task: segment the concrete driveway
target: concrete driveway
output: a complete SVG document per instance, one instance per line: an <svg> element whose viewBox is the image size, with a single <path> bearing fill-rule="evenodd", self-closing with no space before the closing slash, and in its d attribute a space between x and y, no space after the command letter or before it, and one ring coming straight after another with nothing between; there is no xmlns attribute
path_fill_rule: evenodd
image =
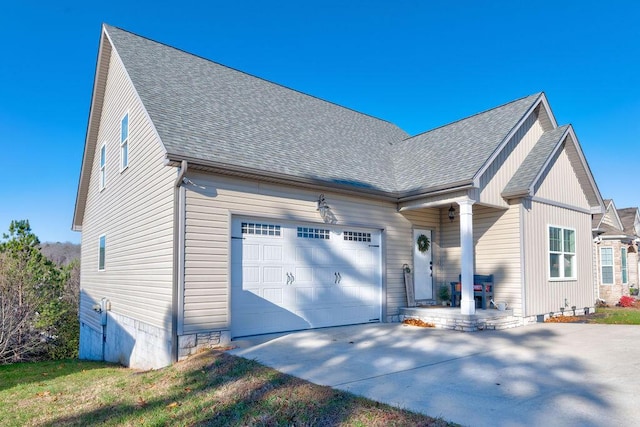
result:
<svg viewBox="0 0 640 427"><path fill-rule="evenodd" d="M573 324L537 324L509 330L466 333L393 324L367 324L255 337L233 341L237 348L230 353L257 361L281 371L316 383L351 392L378 401L470 426L496 425L501 426L640 426L640 382L638 378L640 349L640 326Z"/></svg>

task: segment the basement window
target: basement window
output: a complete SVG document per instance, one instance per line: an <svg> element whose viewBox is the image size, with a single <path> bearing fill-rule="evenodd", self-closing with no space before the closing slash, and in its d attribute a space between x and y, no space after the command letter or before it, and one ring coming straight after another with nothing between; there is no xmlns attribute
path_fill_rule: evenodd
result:
<svg viewBox="0 0 640 427"><path fill-rule="evenodd" d="M99 238L99 271L101 271L105 270L106 245L106 235L101 235Z"/></svg>

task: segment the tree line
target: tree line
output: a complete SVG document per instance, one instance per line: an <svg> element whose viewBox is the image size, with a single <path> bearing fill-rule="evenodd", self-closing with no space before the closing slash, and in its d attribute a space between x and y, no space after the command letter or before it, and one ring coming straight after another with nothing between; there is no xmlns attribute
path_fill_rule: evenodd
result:
<svg viewBox="0 0 640 427"><path fill-rule="evenodd" d="M4 233L0 245L0 364L49 359L77 358L79 339L79 326L78 317L80 266L79 255L79 245L67 244L42 244L32 230L28 220L11 221L8 233Z"/></svg>

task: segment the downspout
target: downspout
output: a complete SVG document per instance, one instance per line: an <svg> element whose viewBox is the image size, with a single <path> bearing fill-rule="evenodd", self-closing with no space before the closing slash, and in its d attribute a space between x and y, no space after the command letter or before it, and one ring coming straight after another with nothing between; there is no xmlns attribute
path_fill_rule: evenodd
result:
<svg viewBox="0 0 640 427"><path fill-rule="evenodd" d="M185 192L182 186L183 180L188 168L188 161L182 160L174 186L174 217L173 222L174 228L173 269L172 308L171 319L171 330L172 328L171 343L172 347L171 352L172 363L177 362L179 357L178 338L178 320L180 307L179 304L179 299L181 292L180 287L183 283L184 261L183 253L184 249L183 245L184 221L185 212L184 207L184 200Z"/></svg>

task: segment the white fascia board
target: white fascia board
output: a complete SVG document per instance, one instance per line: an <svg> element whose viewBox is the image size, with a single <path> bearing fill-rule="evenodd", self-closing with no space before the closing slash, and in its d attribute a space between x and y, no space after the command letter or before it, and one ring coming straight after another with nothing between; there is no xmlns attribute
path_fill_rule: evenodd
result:
<svg viewBox="0 0 640 427"><path fill-rule="evenodd" d="M100 108L100 115L96 111L98 100L102 102L104 98L104 94L98 85L103 58L103 48L106 36L106 31L103 24L101 33L96 61L96 67L95 71L86 132L80 174L76 196L76 200L72 222L72 231L81 231L84 214L84 205L86 202L91 172L92 161L88 161L90 156L93 161L93 155L97 141L97 129L100 119L102 108ZM95 133L95 141L93 136Z"/></svg>

